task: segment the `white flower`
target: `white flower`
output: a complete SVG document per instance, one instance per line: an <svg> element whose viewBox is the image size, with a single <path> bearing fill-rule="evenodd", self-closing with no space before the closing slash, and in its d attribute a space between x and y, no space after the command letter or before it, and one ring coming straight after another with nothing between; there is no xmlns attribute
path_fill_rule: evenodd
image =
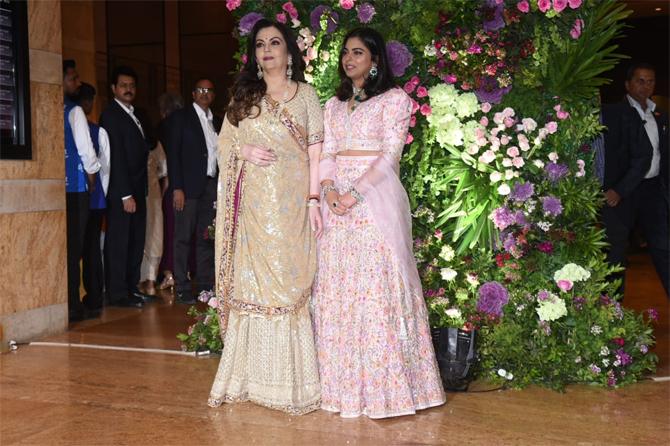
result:
<svg viewBox="0 0 670 446"><path fill-rule="evenodd" d="M602 363L604 367L608 367L609 366L610 360L608 358L604 358L602 361Z"/></svg>
<svg viewBox="0 0 670 446"><path fill-rule="evenodd" d="M511 167L512 165L512 160L509 158L504 157L502 161L502 165L505 167Z"/></svg>
<svg viewBox="0 0 670 446"><path fill-rule="evenodd" d="M515 168L519 169L524 166L525 163L522 157L516 157L512 159L512 164Z"/></svg>
<svg viewBox="0 0 670 446"><path fill-rule="evenodd" d="M441 274L442 279L446 281L451 281L456 277L458 273L454 270L450 268L442 268L440 272Z"/></svg>
<svg viewBox="0 0 670 446"><path fill-rule="evenodd" d="M454 258L455 254L455 252L453 248L449 245L443 245L440 252L439 256L446 261L450 261Z"/></svg>
<svg viewBox="0 0 670 446"><path fill-rule="evenodd" d="M564 300L552 294L545 300L539 302L539 306L536 308L536 312L541 321L551 321L559 319L567 314L567 309Z"/></svg>
<svg viewBox="0 0 670 446"><path fill-rule="evenodd" d="M469 272L471 273L467 273L466 277L466 281L471 284L471 285L476 287L479 283L478 276L476 273Z"/></svg>
<svg viewBox="0 0 670 446"><path fill-rule="evenodd" d="M615 367L619 367L621 365L621 361L618 359L614 361L613 364Z"/></svg>
<svg viewBox="0 0 670 446"><path fill-rule="evenodd" d="M497 190L499 194L505 196L510 194L511 190L509 186L505 183L504 183L500 185Z"/></svg>
<svg viewBox="0 0 670 446"><path fill-rule="evenodd" d="M498 373L499 376L504 378L507 374L507 372L506 370L501 368L502 369L499 369L497 373Z"/></svg>
<svg viewBox="0 0 670 446"><path fill-rule="evenodd" d="M479 162L481 163L488 164L493 161L496 157L495 153L491 150L486 150L479 158Z"/></svg>
<svg viewBox="0 0 670 446"><path fill-rule="evenodd" d="M560 269L554 273L554 281L557 282L560 280L568 280L572 282L584 281L589 279L591 275L589 271L578 265L574 263L568 263Z"/></svg>
<svg viewBox="0 0 670 446"><path fill-rule="evenodd" d="M582 361L582 360L581 356L577 356L574 361L576 363L581 363Z"/></svg>
<svg viewBox="0 0 670 446"><path fill-rule="evenodd" d="M545 163L541 160L537 159L533 161L533 164L537 167L541 169L544 168Z"/></svg>
<svg viewBox="0 0 670 446"><path fill-rule="evenodd" d="M550 161L555 162L557 161L559 157L557 153L556 152L552 152L550 153L549 153L548 157Z"/></svg>
<svg viewBox="0 0 670 446"><path fill-rule="evenodd" d="M508 380L512 380L514 376L513 375L512 373L508 372L505 376L506 379Z"/></svg>
<svg viewBox="0 0 670 446"><path fill-rule="evenodd" d="M426 45L424 49L424 55L428 57L432 57L436 56L436 49L433 43L428 45Z"/></svg>
<svg viewBox="0 0 670 446"><path fill-rule="evenodd" d="M523 304L519 304L521 305L517 305L516 309L517 313L521 313L525 308L525 305Z"/></svg>
<svg viewBox="0 0 670 446"><path fill-rule="evenodd" d="M446 309L445 314L448 316L452 318L458 319L462 317L462 314L460 310L456 308L451 308L447 310Z"/></svg>
<svg viewBox="0 0 670 446"><path fill-rule="evenodd" d="M502 175L500 172L494 171L496 172L492 172L489 177L492 184L497 182L501 180L502 179Z"/></svg>
<svg viewBox="0 0 670 446"><path fill-rule="evenodd" d="M603 346L600 351L600 355L602 356L606 356L610 354L610 351L608 347L607 346Z"/></svg>
<svg viewBox="0 0 670 446"><path fill-rule="evenodd" d="M537 225L538 227L545 232L546 232L551 228L552 224L553 223L542 221L541 221L537 223Z"/></svg>
<svg viewBox="0 0 670 446"><path fill-rule="evenodd" d="M523 127L526 132L526 133L534 131L537 127L537 123L531 118L524 118L523 120L522 118L522 123Z"/></svg>
<svg viewBox="0 0 670 446"><path fill-rule="evenodd" d="M593 325L590 330L592 334L597 335L601 334L602 332L602 328L598 325Z"/></svg>
<svg viewBox="0 0 670 446"><path fill-rule="evenodd" d="M528 213L532 213L535 209L537 202L536 200L530 199L532 200L528 200L525 204L525 207Z"/></svg>
<svg viewBox="0 0 670 446"><path fill-rule="evenodd" d="M441 54L445 55L448 51L447 47L446 46L442 46L440 49Z"/></svg>

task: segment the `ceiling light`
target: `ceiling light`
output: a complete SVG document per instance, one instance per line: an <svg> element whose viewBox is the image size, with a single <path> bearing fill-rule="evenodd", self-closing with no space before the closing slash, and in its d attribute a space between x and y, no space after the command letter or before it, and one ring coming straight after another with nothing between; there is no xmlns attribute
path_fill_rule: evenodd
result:
<svg viewBox="0 0 670 446"><path fill-rule="evenodd" d="M656 10L655 11L659 12L662 11L662 8L658 7L654 9Z"/></svg>

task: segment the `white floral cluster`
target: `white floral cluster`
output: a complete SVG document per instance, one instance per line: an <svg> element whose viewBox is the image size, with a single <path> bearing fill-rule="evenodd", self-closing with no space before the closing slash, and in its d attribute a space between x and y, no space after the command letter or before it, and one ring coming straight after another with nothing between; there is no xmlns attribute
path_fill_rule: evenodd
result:
<svg viewBox="0 0 670 446"><path fill-rule="evenodd" d="M541 321L553 321L559 319L567 314L567 309L564 300L552 293L546 293L546 298L543 300L539 300L539 305L536 309L538 316Z"/></svg>
<svg viewBox="0 0 670 446"><path fill-rule="evenodd" d="M500 195L507 195L512 191L507 181L520 176L520 171L528 161L539 167L544 165L543 161L530 159L533 149L540 147L548 135L555 133L559 127L556 121L549 121L541 128L536 121L531 118L518 119L513 108L508 107L494 114L491 120L485 115L491 110L491 104L485 103L479 104L474 93L459 93L452 84L440 84L429 89L431 112L427 119L430 126L434 131L436 141L441 146L453 152L458 148L462 160L468 165L481 172L488 173L491 185L499 183L497 190ZM471 118L480 111L484 114L479 121Z"/></svg>
<svg viewBox="0 0 670 446"><path fill-rule="evenodd" d="M589 279L591 277L591 273L584 268L574 263L568 263L554 273L554 281L557 282L564 280L572 282L584 281Z"/></svg>

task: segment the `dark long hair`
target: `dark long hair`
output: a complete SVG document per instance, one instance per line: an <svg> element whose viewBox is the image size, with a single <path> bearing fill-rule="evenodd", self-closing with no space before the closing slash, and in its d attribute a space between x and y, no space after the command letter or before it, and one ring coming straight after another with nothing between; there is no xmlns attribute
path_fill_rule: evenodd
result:
<svg viewBox="0 0 670 446"><path fill-rule="evenodd" d="M396 86L389 64L387 55L385 42L380 33L373 29L368 27L362 27L351 30L344 38L340 52L338 70L341 82L337 89L336 94L339 100L344 101L349 100L353 94L352 81L347 76L342 65L343 51L349 39L355 37L359 38L371 53L373 61L376 62L378 73L374 78L368 77L365 82L363 87L366 94L366 100L372 97L380 94Z"/></svg>
<svg viewBox="0 0 670 446"><path fill-rule="evenodd" d="M291 56L293 64L292 69L293 73L291 79L297 82L305 80L304 75L305 63L294 36L291 30L283 24L265 19L260 19L254 26L248 40L247 51L247 61L239 74L230 90L231 100L227 109L228 120L235 126L242 120L248 117L254 117L258 115L252 116L254 107L258 106L266 91L267 87L265 82L257 77L258 65L255 54L257 34L264 28L273 27L279 30L286 42L288 54Z"/></svg>

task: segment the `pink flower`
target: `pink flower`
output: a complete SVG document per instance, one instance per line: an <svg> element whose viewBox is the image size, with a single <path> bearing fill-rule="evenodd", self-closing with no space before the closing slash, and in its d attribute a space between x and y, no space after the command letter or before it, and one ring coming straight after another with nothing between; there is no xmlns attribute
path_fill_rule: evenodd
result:
<svg viewBox="0 0 670 446"><path fill-rule="evenodd" d="M528 13L530 8L529 9L529 4L527 0L523 0L519 2L518 2L516 6L519 11L524 13Z"/></svg>
<svg viewBox="0 0 670 446"><path fill-rule="evenodd" d="M411 82L414 86L418 86L420 83L420 78L416 75L412 77L409 82Z"/></svg>
<svg viewBox="0 0 670 446"><path fill-rule="evenodd" d="M509 128L513 126L515 122L513 118L509 117L505 117L503 121L506 127Z"/></svg>
<svg viewBox="0 0 670 446"><path fill-rule="evenodd" d="M405 143L407 145L412 143L414 139L412 134L410 133L408 133L407 136Z"/></svg>
<svg viewBox="0 0 670 446"><path fill-rule="evenodd" d="M447 74L444 79L446 83L451 84L455 83L457 81L457 77L453 74Z"/></svg>
<svg viewBox="0 0 670 446"><path fill-rule="evenodd" d="M485 102L481 104L481 108L482 112L487 113L491 110L491 104L487 102Z"/></svg>
<svg viewBox="0 0 670 446"><path fill-rule="evenodd" d="M428 91L427 90L424 86L419 86L421 87L418 87L416 92L417 96L417 97L422 98L427 96L428 95Z"/></svg>
<svg viewBox="0 0 670 446"><path fill-rule="evenodd" d="M449 56L450 60L454 61L458 59L458 53L454 51L450 51L449 54Z"/></svg>
<svg viewBox="0 0 670 446"><path fill-rule="evenodd" d="M553 0L553 4L554 10L558 13L559 13L564 10L567 6L567 0Z"/></svg>
<svg viewBox="0 0 670 446"><path fill-rule="evenodd" d="M298 12L292 2L287 2L283 4L282 9L288 13L292 20L293 19L297 19L298 17Z"/></svg>
<svg viewBox="0 0 670 446"><path fill-rule="evenodd" d="M241 60L243 64L246 64L248 60L248 57L246 53L242 55Z"/></svg>
<svg viewBox="0 0 670 446"><path fill-rule="evenodd" d="M582 0L568 0L569 7L572 9L576 9L581 6L582 2Z"/></svg>
<svg viewBox="0 0 670 446"><path fill-rule="evenodd" d="M538 0L537 5L538 3L538 8L539 8L541 12L545 13L550 9L551 5L551 1L549 0Z"/></svg>
<svg viewBox="0 0 670 446"><path fill-rule="evenodd" d="M509 147L506 152L508 156L512 157L512 158L520 156L519 155L519 150L517 147L513 146L511 147Z"/></svg>
<svg viewBox="0 0 670 446"><path fill-rule="evenodd" d="M411 99L412 107L412 114L414 114L418 111L420 107L418 103L418 102L413 99Z"/></svg>
<svg viewBox="0 0 670 446"><path fill-rule="evenodd" d="M611 340L616 344L620 346L623 346L625 344L625 340L623 338L617 337L619 338L615 338Z"/></svg>
<svg viewBox="0 0 670 446"><path fill-rule="evenodd" d="M573 288L573 284L571 281L567 280L558 280L557 283L558 287L562 290L560 291L566 292L572 289Z"/></svg>
<svg viewBox="0 0 670 446"><path fill-rule="evenodd" d="M414 115L412 115L410 119L410 121L409 126L413 128L416 124L416 116Z"/></svg>
<svg viewBox="0 0 670 446"><path fill-rule="evenodd" d="M240 6L242 2L242 0L226 0L226 7L229 11L233 11L234 10Z"/></svg>
<svg viewBox="0 0 670 446"><path fill-rule="evenodd" d="M277 22L284 24L288 23L287 22L287 17L286 13L282 12L277 14L276 17Z"/></svg>
<svg viewBox="0 0 670 446"><path fill-rule="evenodd" d="M581 19L576 19L572 29L571 28L570 34L573 39L577 39L580 37L584 24L583 20Z"/></svg>
<svg viewBox="0 0 670 446"><path fill-rule="evenodd" d="M427 116L431 114L432 112L432 110L429 104L422 104L420 108L420 113L425 116Z"/></svg>
<svg viewBox="0 0 670 446"><path fill-rule="evenodd" d="M519 169L525 165L525 163L522 157L516 157L512 159L512 164L515 168Z"/></svg>
<svg viewBox="0 0 670 446"><path fill-rule="evenodd" d="M404 86L403 88L404 90L407 94L411 94L414 90L415 89L415 85L410 81L408 81Z"/></svg>
<svg viewBox="0 0 670 446"><path fill-rule="evenodd" d="M339 3L340 7L341 7L346 10L352 9L354 6L354 0L340 0Z"/></svg>
<svg viewBox="0 0 670 446"><path fill-rule="evenodd" d="M439 240L441 240L443 235L442 231L438 229L434 232L434 236Z"/></svg>
<svg viewBox="0 0 670 446"><path fill-rule="evenodd" d="M557 130L557 123L554 121L549 121L545 126L546 130L551 134L555 133Z"/></svg>
<svg viewBox="0 0 670 446"><path fill-rule="evenodd" d="M479 122L482 126L487 127L489 123L489 121L487 117L485 116L483 116L480 120Z"/></svg>
<svg viewBox="0 0 670 446"><path fill-rule="evenodd" d="M506 145L510 142L510 138L506 135L504 135L500 137L500 144L502 145ZM513 156L518 156L516 155L515 155Z"/></svg>
<svg viewBox="0 0 670 446"><path fill-rule="evenodd" d="M215 297L214 297L209 300L208 304L210 307L215 309L219 307L219 302L217 298Z"/></svg>
<svg viewBox="0 0 670 446"><path fill-rule="evenodd" d="M470 46L467 51L468 54L479 54L482 52L482 48L478 45L476 44L474 44Z"/></svg>

